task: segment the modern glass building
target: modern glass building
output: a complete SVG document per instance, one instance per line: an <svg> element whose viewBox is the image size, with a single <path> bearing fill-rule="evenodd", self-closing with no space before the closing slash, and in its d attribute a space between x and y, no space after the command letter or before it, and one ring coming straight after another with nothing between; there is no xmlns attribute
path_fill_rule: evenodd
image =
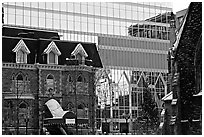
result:
<svg viewBox="0 0 204 137"><path fill-rule="evenodd" d="M98 71L96 79L96 94L98 98L97 117L96 128L102 129L103 123L109 123L109 129L111 132L116 131L116 132L121 131L124 123L129 123L129 131L134 133L134 120L141 115L141 106L143 99L144 82L148 83L148 86L154 96L158 106L160 108L162 104L160 99L167 93L167 75L168 71L167 56L170 43L169 39L170 39L169 21L172 10L172 3L162 2L137 2L133 3L125 2L121 3L117 2L114 3L96 2L14 2L5 2L3 5L3 10L4 14L3 25L13 27L21 27L44 30L57 31L60 35L62 40L88 42L96 43L104 68Z"/></svg>

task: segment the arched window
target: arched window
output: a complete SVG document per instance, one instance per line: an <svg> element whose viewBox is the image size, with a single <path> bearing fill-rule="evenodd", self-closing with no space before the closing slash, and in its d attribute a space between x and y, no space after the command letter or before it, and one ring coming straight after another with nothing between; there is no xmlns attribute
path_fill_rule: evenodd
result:
<svg viewBox="0 0 204 137"><path fill-rule="evenodd" d="M77 78L77 82L82 82L82 76L81 75Z"/></svg>
<svg viewBox="0 0 204 137"><path fill-rule="evenodd" d="M87 109L85 104L81 102L81 104L80 102L78 106L77 107L77 113L78 117L85 118L89 117L88 116L88 112L87 114L88 110L87 112L88 108Z"/></svg>
<svg viewBox="0 0 204 137"><path fill-rule="evenodd" d="M67 94L68 94L73 92L73 87L72 83L73 81L71 76L69 75L68 75L66 87Z"/></svg>
<svg viewBox="0 0 204 137"><path fill-rule="evenodd" d="M46 80L47 84L47 90L48 92L52 92L53 94L54 86L54 76L50 74L51 75L48 75Z"/></svg>
<svg viewBox="0 0 204 137"><path fill-rule="evenodd" d="M78 109L84 109L84 105L83 104L79 104L78 107Z"/></svg>
<svg viewBox="0 0 204 137"><path fill-rule="evenodd" d="M22 94L25 90L25 84L24 79L22 74L21 73L17 75L16 78L15 82L16 92L18 92L18 94Z"/></svg>
<svg viewBox="0 0 204 137"><path fill-rule="evenodd" d="M22 74L18 74L16 79L19 81L23 81L23 77Z"/></svg>
<svg viewBox="0 0 204 137"><path fill-rule="evenodd" d="M18 93L20 95L28 93L30 91L28 87L29 87L29 82L26 74L25 76L24 74L20 72L16 74L14 74L12 75L11 88L10 87L11 91L12 92L16 94Z"/></svg>
<svg viewBox="0 0 204 137"><path fill-rule="evenodd" d="M19 108L25 108L23 109L27 108L27 104L23 102L23 104L22 102L19 106Z"/></svg>
<svg viewBox="0 0 204 137"><path fill-rule="evenodd" d="M21 102L19 106L19 115L18 113L19 120L19 124L20 126L24 126L27 124L25 123L29 121L28 120L30 116L29 117L30 112L29 114L28 104L24 102Z"/></svg>

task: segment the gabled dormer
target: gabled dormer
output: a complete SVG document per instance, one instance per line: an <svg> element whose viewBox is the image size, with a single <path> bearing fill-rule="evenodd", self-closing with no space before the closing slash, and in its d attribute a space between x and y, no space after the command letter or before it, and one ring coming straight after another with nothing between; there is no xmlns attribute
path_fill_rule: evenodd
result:
<svg viewBox="0 0 204 137"><path fill-rule="evenodd" d="M23 40L21 39L17 44L15 47L12 51L16 53L16 63L27 63L27 56L30 52L30 51L27 47Z"/></svg>
<svg viewBox="0 0 204 137"><path fill-rule="evenodd" d="M61 53L56 45L54 41L52 41L44 51L44 52L42 53L47 54L47 64L58 64L58 56L62 55L61 54Z"/></svg>
<svg viewBox="0 0 204 137"><path fill-rule="evenodd" d="M81 44L80 42L75 48L73 52L72 51L71 55L76 57L74 58L78 60L80 64L85 64L85 58L89 56L88 55Z"/></svg>

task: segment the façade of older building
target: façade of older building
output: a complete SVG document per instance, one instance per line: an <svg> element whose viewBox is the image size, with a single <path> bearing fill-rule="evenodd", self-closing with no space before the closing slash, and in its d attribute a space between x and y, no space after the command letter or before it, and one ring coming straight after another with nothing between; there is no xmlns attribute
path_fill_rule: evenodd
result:
<svg viewBox="0 0 204 137"><path fill-rule="evenodd" d="M170 64L169 69L170 74L169 75L169 85L168 87L169 93L162 99L165 103L165 110L163 110L163 114L164 118L163 120L164 124L163 130L163 134L178 134L182 135L189 134L202 134L202 2L192 2L189 6L180 26L177 31L176 39L171 49L170 48L169 60Z"/></svg>
<svg viewBox="0 0 204 137"><path fill-rule="evenodd" d="M2 30L2 106L2 134L40 134L45 125L44 124L44 120L47 116L45 107L45 103L51 99L56 100L61 106L64 111L73 112L79 118L85 119L86 129L80 131L81 134L88 134L88 132L93 131L95 126L95 71L99 68L103 68L95 43L85 43L65 41L60 40L57 32L51 31L46 31L13 27L3 27ZM76 134L77 130L72 127L72 134ZM66 132L70 130L65 128Z"/></svg>

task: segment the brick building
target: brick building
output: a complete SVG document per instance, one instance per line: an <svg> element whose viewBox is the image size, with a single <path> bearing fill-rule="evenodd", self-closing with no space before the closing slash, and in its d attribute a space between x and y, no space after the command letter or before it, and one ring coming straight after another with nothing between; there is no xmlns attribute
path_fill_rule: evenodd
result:
<svg viewBox="0 0 204 137"><path fill-rule="evenodd" d="M77 115L77 119L80 118L86 119L87 123L85 122L87 130L81 130L80 134L87 134L91 131L94 131L95 123L94 124L95 114L95 74L97 68L103 68L95 43L85 43L65 41L60 40L57 32L46 31L11 27L7 27L3 26L2 31L2 106L2 134L40 134L44 126L44 119L47 115L45 109L45 103L51 99L55 99L61 106L64 111L72 112ZM72 134L76 134L74 129ZM64 131L68 131L66 127Z"/></svg>

